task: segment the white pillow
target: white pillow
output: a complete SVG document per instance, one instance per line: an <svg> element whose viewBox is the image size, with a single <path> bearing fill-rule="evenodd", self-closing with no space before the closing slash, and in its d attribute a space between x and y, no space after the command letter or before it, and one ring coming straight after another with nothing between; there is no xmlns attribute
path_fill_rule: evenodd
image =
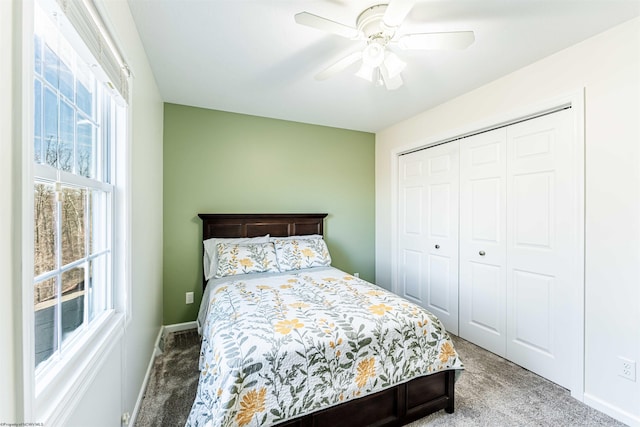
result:
<svg viewBox="0 0 640 427"><path fill-rule="evenodd" d="M235 244L240 243L269 243L269 235L268 235L250 238L214 238L208 239L203 242L204 248L203 265L203 269L206 281L215 276L218 266L217 244L222 243L231 243Z"/></svg>
<svg viewBox="0 0 640 427"><path fill-rule="evenodd" d="M274 245L271 241L267 243L241 243L237 244L221 243L217 244L218 262L218 266L217 271L214 277L219 278L244 274L271 272L279 272Z"/></svg>

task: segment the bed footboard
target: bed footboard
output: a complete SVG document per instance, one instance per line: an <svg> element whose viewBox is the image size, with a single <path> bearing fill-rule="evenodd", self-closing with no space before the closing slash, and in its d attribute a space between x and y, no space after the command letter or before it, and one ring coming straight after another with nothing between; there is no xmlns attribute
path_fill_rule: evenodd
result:
<svg viewBox="0 0 640 427"><path fill-rule="evenodd" d="M319 427L323 426L342 427L371 426L401 426L443 409L448 413L454 413L454 393L455 371L449 370L416 379L389 389L304 416L279 424L278 427Z"/></svg>

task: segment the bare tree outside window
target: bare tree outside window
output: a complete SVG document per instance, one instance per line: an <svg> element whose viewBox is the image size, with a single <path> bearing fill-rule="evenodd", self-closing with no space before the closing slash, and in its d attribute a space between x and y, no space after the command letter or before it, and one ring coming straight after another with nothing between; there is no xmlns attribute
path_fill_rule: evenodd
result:
<svg viewBox="0 0 640 427"><path fill-rule="evenodd" d="M34 216L35 220L34 235L34 244L35 248L34 263L34 275L37 276L48 271L53 270L56 266L55 254L56 254L55 246L56 224L55 193L52 185L40 184L36 184L34 198ZM36 293L36 302L38 302L38 293Z"/></svg>

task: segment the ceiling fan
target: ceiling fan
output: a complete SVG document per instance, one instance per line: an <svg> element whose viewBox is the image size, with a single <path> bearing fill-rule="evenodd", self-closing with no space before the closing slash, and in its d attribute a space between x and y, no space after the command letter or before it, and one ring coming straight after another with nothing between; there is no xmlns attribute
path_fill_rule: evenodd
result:
<svg viewBox="0 0 640 427"><path fill-rule="evenodd" d="M399 29L406 16L415 4L416 0L392 0L388 3L375 5L367 8L358 15L355 28L308 12L302 12L295 15L295 21L299 24L311 27L358 41L364 40L367 44L363 49L349 54L328 67L314 77L318 80L324 80L342 71L361 59L361 66L355 75L381 86L383 85L389 90L398 89L403 83L401 73L407 65L388 47L395 46L403 50L427 50L464 49L475 41L474 31L466 31L402 34Z"/></svg>

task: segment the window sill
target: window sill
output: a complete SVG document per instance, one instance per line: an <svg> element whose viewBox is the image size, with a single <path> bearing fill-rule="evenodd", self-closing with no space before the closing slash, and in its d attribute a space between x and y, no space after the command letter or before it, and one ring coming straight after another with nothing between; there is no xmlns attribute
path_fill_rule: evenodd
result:
<svg viewBox="0 0 640 427"><path fill-rule="evenodd" d="M35 386L36 392L35 407L36 419L46 425L62 425L71 414L79 400L90 385L97 372L109 355L112 348L124 334L124 314L111 311L103 315L102 319L94 320L94 325L67 350L67 357L49 366L46 371L37 376Z"/></svg>

